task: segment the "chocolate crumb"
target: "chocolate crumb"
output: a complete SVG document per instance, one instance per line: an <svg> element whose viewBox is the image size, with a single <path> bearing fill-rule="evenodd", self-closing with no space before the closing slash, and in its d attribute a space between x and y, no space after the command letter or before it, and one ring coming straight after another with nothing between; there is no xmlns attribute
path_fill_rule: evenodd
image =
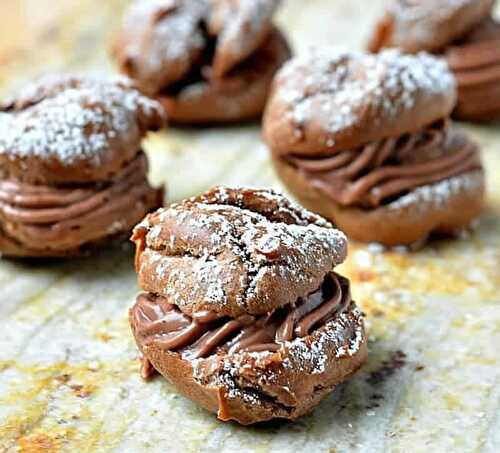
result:
<svg viewBox="0 0 500 453"><path fill-rule="evenodd" d="M397 350L392 354L388 360L383 361L380 367L376 370L371 373L366 380L367 383L373 386L379 385L385 382L385 381L396 373L396 371L403 367L406 363L406 355L402 350Z"/></svg>

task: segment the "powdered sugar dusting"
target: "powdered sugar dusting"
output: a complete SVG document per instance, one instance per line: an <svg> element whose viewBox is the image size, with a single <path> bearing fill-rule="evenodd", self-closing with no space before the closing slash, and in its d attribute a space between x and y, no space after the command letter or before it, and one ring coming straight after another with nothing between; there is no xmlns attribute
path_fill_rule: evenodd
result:
<svg viewBox="0 0 500 453"><path fill-rule="evenodd" d="M236 206L244 206L245 193L252 193L272 204L274 207L272 214L278 216L284 215L292 222L298 225L307 225L312 224L326 228L332 228L332 224L322 217L306 209L300 205L287 198L284 194L271 188L260 189L250 186L237 185L230 187L220 186L216 187L210 192L200 197L203 202L218 204L226 204L230 203L233 191L237 191L237 202ZM196 202L199 198L193 197L188 201Z"/></svg>
<svg viewBox="0 0 500 453"><path fill-rule="evenodd" d="M345 259L347 239L343 233L333 228L322 218L294 205L284 197L270 190L255 190L226 188L220 187L200 197L185 201L150 216L136 228L147 230L146 241L149 252L148 268L156 269L157 276L162 287L162 294L180 307L191 307L197 303L218 312L228 309L232 312L237 307L244 311L248 311L248 306L275 308L278 298L284 305L294 299L293 291L313 291L325 274ZM290 294L270 296L269 282L290 282ZM183 225L175 235L163 225ZM158 231L159 226L164 231L161 235ZM185 284L186 280L191 282L188 288ZM165 272L165 262L170 270Z"/></svg>
<svg viewBox="0 0 500 453"><path fill-rule="evenodd" d="M143 96L132 85L128 79L120 78L105 80L94 78L77 78L69 76L44 78L21 92L19 98L4 110L0 117L0 153L23 157L33 156L44 159L56 159L63 165L70 165L83 160L95 166L100 165L113 140L125 140L134 135L139 139L142 133L138 131L154 125L163 115L163 110L158 103Z"/></svg>
<svg viewBox="0 0 500 453"><path fill-rule="evenodd" d="M320 374L325 372L331 364L331 351L334 351L335 358L352 357L358 353L365 340L364 324L362 320L362 314L358 307L353 305L350 312L344 311L330 321L321 329L317 331L312 342L307 340L307 338L298 338L287 344L289 356L283 362L283 367L313 374Z"/></svg>
<svg viewBox="0 0 500 453"><path fill-rule="evenodd" d="M450 199L462 193L469 193L472 191L481 190L484 185L484 174L481 170L467 173L447 179L431 185L422 186L417 188L387 205L387 208L393 210L402 209L411 206L423 210L428 209L429 205L439 208L444 206Z"/></svg>
<svg viewBox="0 0 500 453"><path fill-rule="evenodd" d="M208 2L204 0L191 1L181 0L139 0L134 2L124 18L124 30L132 36L136 35L129 43L127 51L130 57L134 59L140 59L146 66L148 71L162 71L166 65L174 65L180 60L190 59L191 51L203 49L205 41L199 25L200 21L208 14ZM138 38L140 30L152 28L148 33L149 47L146 53L142 47L142 40Z"/></svg>
<svg viewBox="0 0 500 453"><path fill-rule="evenodd" d="M307 270L309 263L316 265L334 256L334 263L341 261L346 239L343 233L335 229L319 227L315 225L303 226L269 222L260 214L247 211L242 215L240 208L230 206L197 204L198 216L187 221L194 237L182 237L183 243L195 239L195 235L207 229L211 232L208 244L200 249L188 251L198 257L191 271L197 276L196 280L206 287L204 300L222 307L231 301L226 300L225 284L222 279L223 269L215 257L223 250L229 251L243 263L248 274L254 276L248 286L247 290L235 302L243 306L259 291L262 279L273 277L279 277L286 280L291 279L298 285L310 283L311 275ZM189 303L194 294L187 292L185 301L180 300L178 283L182 276L171 273L165 284L165 293L173 300L182 305ZM280 262L275 264L269 261L269 253L279 253ZM180 222L184 221L184 214L180 209L174 212ZM228 219L227 214L235 211L239 217Z"/></svg>
<svg viewBox="0 0 500 453"><path fill-rule="evenodd" d="M448 22L454 17L462 15L467 10L474 8L481 8L487 13L491 7L491 0L450 0L430 1L418 1L396 0L389 6L389 13L394 16L395 20L394 35L393 42L396 44L404 42L412 43L412 47L416 49L427 49L431 46L435 45L436 36L443 34L443 27L448 31L453 29L448 26ZM471 25L475 25L478 22L474 15ZM458 32L463 34L463 30L459 27ZM459 36L449 36L453 40ZM444 41L443 45L449 44Z"/></svg>
<svg viewBox="0 0 500 453"><path fill-rule="evenodd" d="M122 36L117 43L116 54L125 72L138 80L148 92L159 92L164 88L184 78L192 68L200 63L200 55L204 49L210 46L212 38L216 39L215 54L212 67L219 77L247 57L262 43L271 27L271 19L280 0L195 0L136 0L129 9L124 18ZM205 87L201 84L195 84L186 96L192 96Z"/></svg>
<svg viewBox="0 0 500 453"><path fill-rule="evenodd" d="M286 64L278 76L278 97L289 106L289 115L300 133L300 128L313 119L318 120L327 132L333 134L353 126L359 121L359 113L367 110L377 112L378 116L394 118L413 107L418 97L425 96L431 97L455 92L455 82L445 62L424 53L416 55L404 55L397 50L387 50L377 55L372 55L327 48L314 50Z"/></svg>
<svg viewBox="0 0 500 453"><path fill-rule="evenodd" d="M262 397L263 389L278 385L290 393L294 394L293 381L287 382L289 373L301 373L313 375L318 375L329 372L334 367L337 359L357 356L366 342L366 338L362 313L356 305L352 304L348 311L344 311L308 337L297 338L291 342L285 343L282 350L276 353L266 351L249 353L245 352L205 359L199 359L192 361L193 371L193 377L201 383L224 387L228 398L238 398L248 403L257 405L263 403ZM272 356L279 355L285 356L278 367ZM220 366L212 368L207 364L221 360ZM252 377L252 382L245 378L246 372ZM246 383L245 387L241 387L241 382Z"/></svg>
<svg viewBox="0 0 500 453"><path fill-rule="evenodd" d="M254 47L257 37L270 26L272 17L280 2L279 0L240 0L236 2L233 0L219 0L213 5L215 19L223 28L218 38L217 51L229 52L235 56L244 56Z"/></svg>

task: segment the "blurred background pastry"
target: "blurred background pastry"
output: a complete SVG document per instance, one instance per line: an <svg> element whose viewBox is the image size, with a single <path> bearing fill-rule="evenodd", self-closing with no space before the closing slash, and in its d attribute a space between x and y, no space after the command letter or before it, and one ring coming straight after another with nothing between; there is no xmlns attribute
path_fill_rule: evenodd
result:
<svg viewBox="0 0 500 453"><path fill-rule="evenodd" d="M327 48L317 50L288 62L277 75L264 119L264 137L272 153L275 168L288 189L308 208L330 219L351 238L365 242L378 242L388 246L407 245L422 241L432 233L452 234L468 226L482 209L484 190L484 175L477 145L451 123L449 116L456 103L455 81L445 62L424 53L415 56L402 54L397 50L386 50L377 55L339 51Z"/></svg>
<svg viewBox="0 0 500 453"><path fill-rule="evenodd" d="M279 0L198 0L138 0L133 3L125 15L122 28L112 49L112 54L120 70L135 80L144 92L159 99L164 106L171 120L176 123L220 123L256 119L262 114L274 73L291 54L286 39L274 25L272 20Z"/></svg>
<svg viewBox="0 0 500 453"><path fill-rule="evenodd" d="M458 86L458 102L453 115L458 119L472 121L485 121L500 120L500 23L494 17L492 12L495 5L495 0L466 0L462 1L446 0L427 0L415 2L396 0L391 3L382 19L378 23L368 46L370 51L377 52L384 48L396 47L405 52L429 51L438 54L446 59L457 80Z"/></svg>
<svg viewBox="0 0 500 453"><path fill-rule="evenodd" d="M134 225L148 212L162 205L163 189L152 189L147 180L147 159L141 148L141 142L147 131L159 129L165 125L166 117L160 104L145 97L126 78L104 79L61 75L46 77L26 87L0 107L0 251L3 255L27 257L79 255L87 250L112 243L114 239L126 237Z"/></svg>

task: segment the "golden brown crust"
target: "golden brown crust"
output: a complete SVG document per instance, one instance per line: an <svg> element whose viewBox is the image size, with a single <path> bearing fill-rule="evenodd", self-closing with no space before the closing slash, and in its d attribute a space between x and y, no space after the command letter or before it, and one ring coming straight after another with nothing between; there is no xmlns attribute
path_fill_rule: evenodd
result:
<svg viewBox="0 0 500 453"><path fill-rule="evenodd" d="M439 52L456 40L460 38L476 26L484 19L490 15L496 0L427 0L415 2L409 2L402 0L394 0L378 23L368 45L368 50L372 52L378 52L384 48L395 47L407 53L415 53L420 51Z"/></svg>
<svg viewBox="0 0 500 453"><path fill-rule="evenodd" d="M483 171L476 171L414 190L404 197L389 205L367 210L354 207L343 207L331 201L324 193L313 187L304 175L278 157L273 157L273 163L276 171L287 187L303 205L329 219L350 238L363 242L377 242L388 246L411 245L425 239L432 233L450 235L467 228L483 209L485 186Z"/></svg>
<svg viewBox="0 0 500 453"><path fill-rule="evenodd" d="M143 91L160 98L172 121L179 123L211 123L243 120L257 118L262 112L273 75L291 53L284 38L272 25L272 18L280 0L200 0L196 2L185 0L142 0L135 2L126 14L123 27L112 50L112 54L121 71L136 80Z"/></svg>
<svg viewBox="0 0 500 453"><path fill-rule="evenodd" d="M95 78L62 75L46 77L22 90L18 95L0 106L0 176L32 184L61 184L94 182L111 179L139 153L141 140L149 130L157 130L165 125L166 119L161 105L141 95L129 80L124 78L101 80Z"/></svg>
<svg viewBox="0 0 500 453"><path fill-rule="evenodd" d="M156 342L150 342L140 350L146 359L185 396L218 415L224 421L233 420L246 425L277 418L295 419L311 411L332 390L351 375L367 360L367 346L362 315L353 303L347 311L305 337L286 344L277 352L223 354L193 361L185 360L177 353L163 350ZM135 326L131 316L131 325L135 336ZM143 345L137 337L138 346Z"/></svg>
<svg viewBox="0 0 500 453"><path fill-rule="evenodd" d="M187 85L174 95L160 95L158 99L166 110L172 123L183 124L230 122L255 119L260 117L267 101L271 84L275 73L290 56L290 50L284 37L278 30L274 30L270 37L266 40L253 56L235 70L219 79L204 80Z"/></svg>
<svg viewBox="0 0 500 453"><path fill-rule="evenodd" d="M343 52L330 49L316 49L305 56L290 60L277 74L263 120L263 132L265 140L274 153L283 154L317 155L356 148L372 141L413 132L449 115L456 102L455 82L445 63L424 53L414 56L403 55L395 50L385 51L378 55Z"/></svg>
<svg viewBox="0 0 500 453"><path fill-rule="evenodd" d="M132 239L138 247L137 268L140 286L147 291L161 295L187 314L206 309L234 317L244 314L262 314L292 302L318 288L327 272L344 260L347 252L347 243L344 236L321 218L301 208L271 190L218 187L201 196L153 213L135 228Z"/></svg>

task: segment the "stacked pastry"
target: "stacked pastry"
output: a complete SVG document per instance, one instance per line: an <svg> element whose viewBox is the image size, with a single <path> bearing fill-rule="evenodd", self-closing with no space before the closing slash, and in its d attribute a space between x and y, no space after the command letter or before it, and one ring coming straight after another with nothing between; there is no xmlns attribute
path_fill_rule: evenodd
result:
<svg viewBox="0 0 500 453"><path fill-rule="evenodd" d="M217 188L205 194L151 214L134 230L133 239L137 247L136 268L143 291L130 313L130 321L138 346L144 357L143 375L147 377L155 369L172 382L179 391L225 420L233 419L245 425L278 417L293 419L309 411L341 382L357 370L366 359L366 343L362 315L351 298L349 281L332 270L346 258L347 245L345 236L320 217L305 210L270 190Z"/></svg>
<svg viewBox="0 0 500 453"><path fill-rule="evenodd" d="M493 18L492 11L496 0L428 0L413 2L394 0L377 26L369 46L370 51L377 52L386 47L399 47L402 51L413 53L424 50L441 55L446 59L457 80L459 93L455 116L460 119L476 121L489 120L500 120L500 23Z"/></svg>
<svg viewBox="0 0 500 453"><path fill-rule="evenodd" d="M58 256L77 255L98 245L105 245L114 239L127 236L132 228L148 212L162 205L163 189L152 189L147 180L147 159L141 148L141 140L147 131L165 126L164 111L158 103L145 97L126 79L101 80L87 77L60 76L46 78L21 91L18 96L0 107L0 253L10 256Z"/></svg>
<svg viewBox="0 0 500 453"><path fill-rule="evenodd" d="M159 99L166 109L170 120L179 123L209 123L246 120L260 116L264 108L273 75L290 54L289 48L282 34L272 23L272 17L280 1L276 0L138 0L133 3L125 16L123 26L114 46L112 52L120 70L135 80L144 92Z"/></svg>
<svg viewBox="0 0 500 453"><path fill-rule="evenodd" d="M384 51L377 55L326 50L315 51L287 63L277 76L264 119L264 136L272 152L275 167L287 186L305 206L332 220L352 238L367 242L379 242L389 246L408 245L424 240L431 233L450 234L467 227L481 210L484 190L484 175L477 146L450 122L449 116L456 103L455 82L445 63L427 54L403 55L397 50Z"/></svg>

